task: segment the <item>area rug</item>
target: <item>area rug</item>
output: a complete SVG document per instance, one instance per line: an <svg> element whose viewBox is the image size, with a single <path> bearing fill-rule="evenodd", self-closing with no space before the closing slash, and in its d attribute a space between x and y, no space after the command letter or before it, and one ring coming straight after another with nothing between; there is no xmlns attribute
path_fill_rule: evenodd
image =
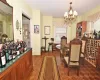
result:
<svg viewBox="0 0 100 80"><path fill-rule="evenodd" d="M38 79L39 80L60 80L59 74L57 66L56 60L54 56L45 56L43 62L40 73Z"/></svg>

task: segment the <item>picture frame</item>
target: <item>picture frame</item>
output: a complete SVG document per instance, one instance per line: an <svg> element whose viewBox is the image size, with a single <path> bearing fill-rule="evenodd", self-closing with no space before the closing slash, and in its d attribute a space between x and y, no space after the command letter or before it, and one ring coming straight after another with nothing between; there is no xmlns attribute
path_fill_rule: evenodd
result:
<svg viewBox="0 0 100 80"><path fill-rule="evenodd" d="M0 33L4 32L3 31L3 23L4 22L0 21Z"/></svg>
<svg viewBox="0 0 100 80"><path fill-rule="evenodd" d="M34 25L34 33L39 34L39 25Z"/></svg>
<svg viewBox="0 0 100 80"><path fill-rule="evenodd" d="M50 35L50 26L44 26L44 34L46 35Z"/></svg>

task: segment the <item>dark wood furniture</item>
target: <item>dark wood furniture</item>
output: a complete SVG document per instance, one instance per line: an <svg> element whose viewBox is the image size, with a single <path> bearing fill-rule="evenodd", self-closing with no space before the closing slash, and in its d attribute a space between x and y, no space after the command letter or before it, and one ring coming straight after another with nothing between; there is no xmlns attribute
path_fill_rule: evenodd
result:
<svg viewBox="0 0 100 80"><path fill-rule="evenodd" d="M69 51L67 46L66 48L67 42L67 37L63 36L62 35L61 40L60 46L61 44L60 53L60 57L62 61L64 59L64 55L65 57Z"/></svg>
<svg viewBox="0 0 100 80"><path fill-rule="evenodd" d="M98 48L100 45L100 40L94 39L87 39L86 46L86 48L85 59L95 67L96 67L97 59L96 58L98 54ZM100 58L100 57L99 56L99 58Z"/></svg>
<svg viewBox="0 0 100 80"><path fill-rule="evenodd" d="M43 48L45 48L45 52L46 50L46 43L47 39L50 39L46 37L43 37L45 38L41 38L45 41L45 46L40 47Z"/></svg>
<svg viewBox="0 0 100 80"><path fill-rule="evenodd" d="M64 59L66 65L67 63L68 69L68 76L69 74L70 68L74 68L73 67L77 69L77 75L79 75L80 61L80 57L81 47L82 43L81 40L77 39L72 39L74 40L70 41L70 49L69 56L65 56Z"/></svg>
<svg viewBox="0 0 100 80"><path fill-rule="evenodd" d="M82 37L84 32L86 32L87 24L87 22L86 21L82 21L82 22L77 23L76 32L76 38L78 38Z"/></svg>
<svg viewBox="0 0 100 80"><path fill-rule="evenodd" d="M27 80L27 78L32 70L33 68L32 55L32 49L28 49L30 50L26 51L26 53L22 53L24 54L20 57L12 64L6 69L2 72L0 72L0 80Z"/></svg>
<svg viewBox="0 0 100 80"><path fill-rule="evenodd" d="M96 57L96 68L100 68L100 45L98 48L98 53Z"/></svg>
<svg viewBox="0 0 100 80"><path fill-rule="evenodd" d="M50 46L53 53L54 49L54 38L51 38L51 42L48 43L48 51L50 51Z"/></svg>

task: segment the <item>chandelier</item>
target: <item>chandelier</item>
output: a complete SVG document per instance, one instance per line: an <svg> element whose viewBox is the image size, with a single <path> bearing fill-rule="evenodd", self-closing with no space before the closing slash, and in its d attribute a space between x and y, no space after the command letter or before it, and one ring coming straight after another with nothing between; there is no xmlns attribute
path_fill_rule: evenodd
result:
<svg viewBox="0 0 100 80"><path fill-rule="evenodd" d="M72 6L72 2L70 2L70 7L68 11L69 12L65 12L64 17L65 22L68 23L75 21L77 17L78 13L77 12L73 10L71 4Z"/></svg>

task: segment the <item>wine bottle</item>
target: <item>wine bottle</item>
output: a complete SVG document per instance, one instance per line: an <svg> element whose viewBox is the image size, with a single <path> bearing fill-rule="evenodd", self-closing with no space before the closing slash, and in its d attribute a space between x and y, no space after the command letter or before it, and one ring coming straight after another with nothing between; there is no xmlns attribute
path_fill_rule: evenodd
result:
<svg viewBox="0 0 100 80"><path fill-rule="evenodd" d="M8 47L8 43L6 42L3 47L3 50L6 55L6 61L9 62L9 58Z"/></svg>
<svg viewBox="0 0 100 80"><path fill-rule="evenodd" d="M16 47L16 51L18 56L20 54L20 50L19 52L21 46L20 45L18 41L17 40Z"/></svg>
<svg viewBox="0 0 100 80"><path fill-rule="evenodd" d="M4 49L6 50L4 51L6 55L6 59L8 63L9 61L9 56L8 49Z"/></svg>
<svg viewBox="0 0 100 80"><path fill-rule="evenodd" d="M23 41L23 44L24 52L27 50L26 45L27 47L26 42Z"/></svg>
<svg viewBox="0 0 100 80"><path fill-rule="evenodd" d="M6 66L6 56L3 50L1 51L0 52L0 56L1 66L0 64L1 68L2 68Z"/></svg>
<svg viewBox="0 0 100 80"><path fill-rule="evenodd" d="M9 61L11 61L13 59L12 50L10 46L9 45L8 51L9 57Z"/></svg>
<svg viewBox="0 0 100 80"><path fill-rule="evenodd" d="M16 53L15 49L12 50L13 58L14 59L15 59L17 55L17 51Z"/></svg>
<svg viewBox="0 0 100 80"><path fill-rule="evenodd" d="M17 55L16 49L16 45L17 44L13 43L13 50L12 48L13 59L15 59Z"/></svg>
<svg viewBox="0 0 100 80"><path fill-rule="evenodd" d="M21 51L23 54L24 50L24 41L21 41Z"/></svg>
<svg viewBox="0 0 100 80"><path fill-rule="evenodd" d="M20 47L20 48L19 50L21 55L23 52L23 44L21 40L19 43Z"/></svg>

